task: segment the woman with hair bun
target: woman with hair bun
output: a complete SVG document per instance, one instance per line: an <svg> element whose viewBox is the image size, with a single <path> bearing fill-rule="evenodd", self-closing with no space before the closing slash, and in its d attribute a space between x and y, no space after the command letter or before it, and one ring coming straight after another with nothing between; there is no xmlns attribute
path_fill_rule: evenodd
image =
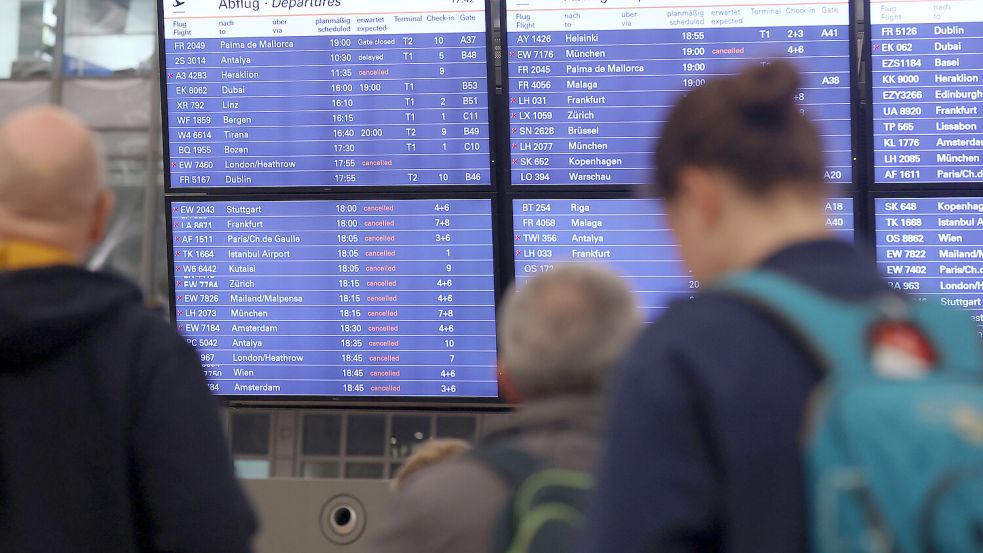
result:
<svg viewBox="0 0 983 553"><path fill-rule="evenodd" d="M606 446L585 548L591 553L680 552L794 553L808 550L805 487L799 439L808 398L822 372L789 333L766 315L743 301L712 292L674 305L644 333L623 364L613 401ZM697 278L709 285L733 273L756 268L772 270L833 297L852 300L874 297L889 289L872 263L861 258L851 245L834 239L825 224L827 195L820 135L795 103L800 74L787 62L751 65L735 76L717 79L689 92L672 110L657 146L651 194L663 201L684 261Z"/></svg>

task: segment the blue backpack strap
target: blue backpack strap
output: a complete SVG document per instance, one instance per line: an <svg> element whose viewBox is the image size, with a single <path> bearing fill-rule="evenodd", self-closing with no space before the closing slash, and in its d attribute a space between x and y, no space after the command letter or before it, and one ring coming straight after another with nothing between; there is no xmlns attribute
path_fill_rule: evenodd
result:
<svg viewBox="0 0 983 553"><path fill-rule="evenodd" d="M747 301L770 315L796 337L824 369L854 375L861 375L870 372L869 335L872 325L878 321L894 319L910 322L922 331L936 350L938 356L937 369L968 374L978 374L983 353L977 331L970 318L961 312L925 302L912 302L899 295L887 292L882 296L866 302L849 302L828 296L781 274L765 270L756 270L731 276L712 289Z"/></svg>
<svg viewBox="0 0 983 553"><path fill-rule="evenodd" d="M712 289L741 299L753 305L770 316L798 339L800 343L824 369L858 374L868 372L867 332L871 324L882 316L880 310L863 303L854 304L832 299L823 294L780 274L765 269L732 275Z"/></svg>

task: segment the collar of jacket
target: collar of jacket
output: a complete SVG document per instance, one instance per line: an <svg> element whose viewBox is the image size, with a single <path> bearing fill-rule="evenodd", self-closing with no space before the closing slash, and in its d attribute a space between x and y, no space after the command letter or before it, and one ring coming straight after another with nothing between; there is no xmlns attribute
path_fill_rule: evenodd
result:
<svg viewBox="0 0 983 553"><path fill-rule="evenodd" d="M509 438L516 435L542 431L548 432L569 430L591 434L600 434L605 419L606 407L603 393L564 394L535 400L521 405L508 417L507 421L492 425L485 436L490 441Z"/></svg>
<svg viewBox="0 0 983 553"><path fill-rule="evenodd" d="M76 265L77 261L71 253L61 249L34 242L14 240L0 241L0 271L15 271L61 265Z"/></svg>

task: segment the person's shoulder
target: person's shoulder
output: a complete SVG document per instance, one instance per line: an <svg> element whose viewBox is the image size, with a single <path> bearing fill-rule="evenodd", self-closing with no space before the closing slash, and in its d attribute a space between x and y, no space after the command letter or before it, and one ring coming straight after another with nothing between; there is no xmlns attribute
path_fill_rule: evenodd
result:
<svg viewBox="0 0 983 553"><path fill-rule="evenodd" d="M401 493L403 497L422 503L432 504L437 508L452 510L467 510L476 506L473 501L477 497L485 498L484 504L501 502L507 494L507 490L503 482L491 469L477 459L466 454L439 463L421 470L410 477Z"/></svg>
<svg viewBox="0 0 983 553"><path fill-rule="evenodd" d="M119 338L139 342L149 349L156 351L168 351L190 347L177 331L175 327L161 314L147 308L138 302L132 302L120 306L115 318L115 328Z"/></svg>
<svg viewBox="0 0 983 553"><path fill-rule="evenodd" d="M89 271L77 268L59 267L50 270L50 285L62 285L87 298L80 300L82 310L101 325L108 338L123 345L132 341L146 342L146 346L153 347L157 346L170 347L185 342L168 320L164 311L151 310L145 306L144 296L140 289L129 279L110 271Z"/></svg>
<svg viewBox="0 0 983 553"><path fill-rule="evenodd" d="M125 363L131 371L147 376L146 371L168 364L188 365L200 370L196 364L197 356L194 349L163 314L145 306L141 296L136 296L118 302L114 309L107 311L98 330L90 336L97 344L101 351L106 352L103 357Z"/></svg>
<svg viewBox="0 0 983 553"><path fill-rule="evenodd" d="M436 553L475 553L489 550L494 526L508 499L509 491L493 472L471 457L464 455L423 469L411 476L393 499L390 506L390 517L378 540L376 550L381 552L430 551Z"/></svg>

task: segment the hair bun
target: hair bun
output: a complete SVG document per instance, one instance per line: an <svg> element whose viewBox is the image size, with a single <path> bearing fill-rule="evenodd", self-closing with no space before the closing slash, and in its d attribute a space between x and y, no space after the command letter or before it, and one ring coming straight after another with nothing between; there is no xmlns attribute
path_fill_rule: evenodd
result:
<svg viewBox="0 0 983 553"><path fill-rule="evenodd" d="M801 84L801 78L796 68L788 61L776 60L769 63L754 65L742 71L735 79L735 98L737 106L745 121L751 126L771 128L784 126L797 109L795 102L795 96Z"/></svg>

